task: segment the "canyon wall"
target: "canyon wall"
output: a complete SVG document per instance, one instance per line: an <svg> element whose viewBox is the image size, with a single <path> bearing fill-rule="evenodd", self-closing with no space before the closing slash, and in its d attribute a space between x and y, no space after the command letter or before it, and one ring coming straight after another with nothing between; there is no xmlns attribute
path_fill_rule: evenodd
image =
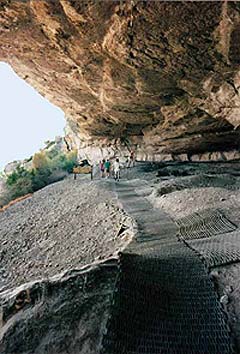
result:
<svg viewBox="0 0 240 354"><path fill-rule="evenodd" d="M77 146L80 156L98 159L104 154L111 155L121 154L126 155L131 148L135 148L140 159L158 160L164 158L202 159L198 156L217 156L224 159L239 156L240 138L239 128L240 122L240 3L223 1L201 2L128 1L64 0L0 0L0 60L9 63L17 73L41 94L64 111L67 119L66 138L70 148Z"/></svg>

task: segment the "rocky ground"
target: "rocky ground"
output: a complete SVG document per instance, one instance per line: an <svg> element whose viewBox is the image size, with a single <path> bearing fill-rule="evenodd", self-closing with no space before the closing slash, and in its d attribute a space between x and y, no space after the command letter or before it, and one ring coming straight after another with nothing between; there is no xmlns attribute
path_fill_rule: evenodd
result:
<svg viewBox="0 0 240 354"><path fill-rule="evenodd" d="M34 354L63 354L67 353L96 354L99 350L102 335L108 316L117 273L116 253L129 242L134 233L134 223L122 209L110 187L109 181L97 179L90 181L88 176L78 177L75 182L71 177L51 185L35 193L32 197L12 206L0 215L1 268L0 279L1 283L0 300L2 307L0 326L0 352L6 354L32 354L34 349ZM154 207L163 209L175 220L201 210L219 208L235 225L240 226L240 163L170 163L166 164L142 163L135 168L124 171L123 177L131 180L140 179L148 182L137 193L147 196ZM224 299L223 305L240 354L240 308L239 304L240 294L240 263L230 265L212 268L210 273L218 291L219 299ZM80 267L93 262L96 264L85 269Z"/></svg>
<svg viewBox="0 0 240 354"><path fill-rule="evenodd" d="M46 278L67 270L80 267L98 260L111 257L126 244L131 236L128 231L131 226L131 219L120 209L113 193L102 187L98 180L89 183L89 176L79 176L75 182L71 177L40 190L31 197L10 207L4 212L0 214L0 264L0 291L37 279Z"/></svg>
<svg viewBox="0 0 240 354"><path fill-rule="evenodd" d="M108 181L95 179L91 182L89 176L78 176L75 182L72 176L60 182L52 184L37 192L31 197L11 206L0 215L0 353L11 354L73 354L77 353L94 354L98 353L108 316L117 275L117 263L116 254L133 238L133 222L120 207Z"/></svg>
<svg viewBox="0 0 240 354"><path fill-rule="evenodd" d="M211 171L201 170L201 165L198 171L194 171L189 175L164 177L163 179L155 181L156 185L150 199L156 207L162 208L172 216L172 217L177 219L201 210L215 208L221 209L234 223L239 224L240 222L240 212L239 208L240 202L240 170L238 174L235 170L231 170L230 166L223 171L219 170L219 174L213 173Z"/></svg>

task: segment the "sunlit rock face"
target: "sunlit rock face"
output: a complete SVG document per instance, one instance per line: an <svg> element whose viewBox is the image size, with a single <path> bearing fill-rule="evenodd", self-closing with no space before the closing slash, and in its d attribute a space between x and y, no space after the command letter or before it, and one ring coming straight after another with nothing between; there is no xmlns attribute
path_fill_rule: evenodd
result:
<svg viewBox="0 0 240 354"><path fill-rule="evenodd" d="M68 121L67 136L70 146L77 146L80 151L93 151L100 156L102 151L133 145L143 154L154 156L186 154L188 158L196 154L216 151L239 150L240 136L238 127L240 123L240 4L236 2L163 2L159 1L31 0L0 0L0 60L10 63L17 73L51 101L64 110Z"/></svg>

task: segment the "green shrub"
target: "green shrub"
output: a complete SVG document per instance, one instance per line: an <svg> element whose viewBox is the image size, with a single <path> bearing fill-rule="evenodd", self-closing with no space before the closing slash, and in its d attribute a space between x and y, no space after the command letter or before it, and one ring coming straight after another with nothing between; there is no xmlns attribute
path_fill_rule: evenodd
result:
<svg viewBox="0 0 240 354"><path fill-rule="evenodd" d="M10 186L15 185L20 178L30 179L31 181L32 172L28 171L25 168L18 166L17 167L7 178L6 182L7 186Z"/></svg>
<svg viewBox="0 0 240 354"><path fill-rule="evenodd" d="M30 171L28 171L22 167L18 166L14 172L8 176L6 182L6 186L7 188L5 197L7 200L11 200L19 197L26 194L34 192L33 191L33 180L32 182L33 173Z"/></svg>
<svg viewBox="0 0 240 354"><path fill-rule="evenodd" d="M27 194L33 192L33 187L31 178L27 177L20 177L9 189L9 191L11 199L12 200Z"/></svg>
<svg viewBox="0 0 240 354"><path fill-rule="evenodd" d="M54 156L51 160L50 165L52 170L61 170L65 171L69 173L72 173L73 169L73 167L77 165L77 153L76 151L72 151L72 152L65 153L65 154L61 152Z"/></svg>
<svg viewBox="0 0 240 354"><path fill-rule="evenodd" d="M63 169L63 170L69 172L67 173L72 173L73 169L73 167L77 165L77 152L74 152L74 151L63 155L63 154L59 156L59 167Z"/></svg>
<svg viewBox="0 0 240 354"><path fill-rule="evenodd" d="M77 152L73 151L73 152L64 153L54 150L54 153L47 152L43 151L35 154L32 159L33 169L29 171L22 167L18 166L15 171L10 174L7 178L6 183L6 188L5 195L1 197L0 204L5 203L29 193L31 193L40 189L51 183L58 181L64 178L67 174L72 172L73 168L77 163Z"/></svg>
<svg viewBox="0 0 240 354"><path fill-rule="evenodd" d="M49 167L45 167L47 168L41 168L33 170L32 171L32 181L33 191L36 191L44 187L50 183L49 180L50 174L51 176L51 171Z"/></svg>

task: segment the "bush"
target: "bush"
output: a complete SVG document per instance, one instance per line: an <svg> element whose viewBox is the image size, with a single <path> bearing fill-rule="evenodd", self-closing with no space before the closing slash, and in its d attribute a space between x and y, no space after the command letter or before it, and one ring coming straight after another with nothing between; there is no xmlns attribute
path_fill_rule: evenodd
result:
<svg viewBox="0 0 240 354"><path fill-rule="evenodd" d="M20 178L27 178L31 176L31 172L27 171L25 168L18 166L17 167L7 178L6 182L7 186L11 186L15 184L18 180Z"/></svg>
<svg viewBox="0 0 240 354"><path fill-rule="evenodd" d="M48 184L49 184L49 178L51 174L51 170L48 168L45 169L41 168L42 169L38 169L32 170L32 181L33 191L36 191L44 187Z"/></svg>
<svg viewBox="0 0 240 354"><path fill-rule="evenodd" d="M64 178L67 174L72 172L73 168L77 163L77 151L69 152L65 154L61 152L54 152L54 155L50 152L41 151L33 156L33 169L29 171L22 167L18 166L15 171L8 176L6 182L6 190L1 197L0 204L6 204L10 201L26 194L31 193L40 189L51 183L58 181Z"/></svg>
<svg viewBox="0 0 240 354"><path fill-rule="evenodd" d="M75 151L71 152L70 152L64 155L61 160L63 170L69 172L67 173L72 173L73 171L73 167L77 165L77 152L73 152Z"/></svg>
<svg viewBox="0 0 240 354"><path fill-rule="evenodd" d="M33 191L33 180L32 182L33 175L32 171L28 171L22 167L18 166L14 172L7 177L6 184L7 189L5 195L5 199L9 201L10 200L14 199L26 194L34 192Z"/></svg>
<svg viewBox="0 0 240 354"><path fill-rule="evenodd" d="M43 151L36 153L33 157L33 163L32 161L33 167L34 169L38 169L43 170L48 169L50 165L50 160L46 153Z"/></svg>
<svg viewBox="0 0 240 354"><path fill-rule="evenodd" d="M72 173L73 169L73 167L77 165L77 153L76 151L72 151L64 154L63 153L59 153L51 159L51 169L54 170L61 170L65 171L69 173Z"/></svg>
<svg viewBox="0 0 240 354"><path fill-rule="evenodd" d="M9 189L11 200L14 199L15 199L26 194L31 193L33 192L33 188L32 181L29 177L20 177L16 182L15 184L11 185L11 187Z"/></svg>

